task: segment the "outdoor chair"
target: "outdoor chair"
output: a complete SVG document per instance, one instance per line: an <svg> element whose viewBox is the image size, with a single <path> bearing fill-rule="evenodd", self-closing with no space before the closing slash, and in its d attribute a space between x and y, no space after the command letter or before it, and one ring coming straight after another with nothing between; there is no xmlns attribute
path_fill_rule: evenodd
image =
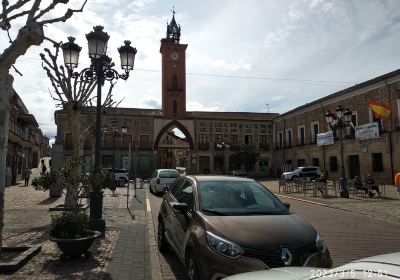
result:
<svg viewBox="0 0 400 280"><path fill-rule="evenodd" d="M302 190L305 197L307 193L307 192L311 191L313 194L313 196L316 196L316 191L315 187L314 182L309 182L306 180L299 180L301 185L302 185Z"/></svg>
<svg viewBox="0 0 400 280"><path fill-rule="evenodd" d="M281 190L282 187L283 191L283 192L287 192L287 184L286 180L282 179L279 179L279 186L278 190L280 194Z"/></svg>
<svg viewBox="0 0 400 280"><path fill-rule="evenodd" d="M323 182L314 182L314 191L315 195L317 195L321 194L322 197L326 197L328 196L328 192L327 183Z"/></svg>

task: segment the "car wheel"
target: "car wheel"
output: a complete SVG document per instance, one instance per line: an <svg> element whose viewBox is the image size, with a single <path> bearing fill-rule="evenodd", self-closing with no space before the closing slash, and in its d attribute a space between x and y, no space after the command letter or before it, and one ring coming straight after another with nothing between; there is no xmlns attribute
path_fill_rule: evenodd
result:
<svg viewBox="0 0 400 280"><path fill-rule="evenodd" d="M158 238L157 236L158 247L160 252L164 252L168 251L169 247L169 246L166 240L165 235L165 228L163 220L160 217L158 225Z"/></svg>
<svg viewBox="0 0 400 280"><path fill-rule="evenodd" d="M298 180L298 176L292 176L291 180L296 181Z"/></svg>
<svg viewBox="0 0 400 280"><path fill-rule="evenodd" d="M197 258L194 253L190 250L189 250L186 257L186 269L187 275L189 280L202 280L201 272Z"/></svg>

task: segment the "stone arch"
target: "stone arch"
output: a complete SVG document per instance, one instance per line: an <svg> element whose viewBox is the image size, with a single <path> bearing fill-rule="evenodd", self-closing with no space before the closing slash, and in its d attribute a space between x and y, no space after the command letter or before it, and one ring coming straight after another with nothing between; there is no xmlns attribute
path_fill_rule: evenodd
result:
<svg viewBox="0 0 400 280"><path fill-rule="evenodd" d="M171 127L175 126L185 135L187 139L191 150L194 151L194 142L192 137L186 127L179 122L175 120L172 120L172 121L165 125L159 132L155 140L153 148L155 150L157 150L159 145L160 140L163 134L168 131Z"/></svg>

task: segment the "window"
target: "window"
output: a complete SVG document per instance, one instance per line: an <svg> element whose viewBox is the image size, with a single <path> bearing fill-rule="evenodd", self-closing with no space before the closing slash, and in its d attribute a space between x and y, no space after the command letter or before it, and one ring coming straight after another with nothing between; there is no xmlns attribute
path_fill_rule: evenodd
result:
<svg viewBox="0 0 400 280"><path fill-rule="evenodd" d="M354 111L353 112L350 125L347 129L347 135L353 138L355 137L355 126L357 126L357 113L358 112Z"/></svg>
<svg viewBox="0 0 400 280"><path fill-rule="evenodd" d="M286 129L286 142L288 147L291 147L292 145L292 129L288 129L287 131Z"/></svg>
<svg viewBox="0 0 400 280"><path fill-rule="evenodd" d="M400 99L398 99L397 101L396 99L397 105L397 111L398 125L400 128ZM397 90L400 91L400 89Z"/></svg>
<svg viewBox="0 0 400 280"><path fill-rule="evenodd" d="M319 168L319 158L312 158L312 165L314 166L318 166Z"/></svg>
<svg viewBox="0 0 400 280"><path fill-rule="evenodd" d="M173 100L172 108L173 114L176 114L177 112L177 101L175 100Z"/></svg>
<svg viewBox="0 0 400 280"><path fill-rule="evenodd" d="M222 134L215 134L215 142L222 142Z"/></svg>
<svg viewBox="0 0 400 280"><path fill-rule="evenodd" d="M373 172L383 172L383 164L382 153L372 153L372 168Z"/></svg>
<svg viewBox="0 0 400 280"><path fill-rule="evenodd" d="M149 148L149 135L140 135L140 138L139 147L143 149L144 147L144 149Z"/></svg>
<svg viewBox="0 0 400 280"><path fill-rule="evenodd" d="M306 160L304 159L298 159L297 162L297 166L299 167L307 165L306 164Z"/></svg>
<svg viewBox="0 0 400 280"><path fill-rule="evenodd" d="M298 144L300 145L304 145L305 143L305 127L303 126L299 127L298 128Z"/></svg>
<svg viewBox="0 0 400 280"><path fill-rule="evenodd" d="M311 124L312 134L312 143L317 143L317 135L319 132L319 122L314 122Z"/></svg>
<svg viewBox="0 0 400 280"><path fill-rule="evenodd" d="M338 170L338 166L337 157L335 156L333 156L329 158L329 164L331 173L332 172L337 172Z"/></svg>
<svg viewBox="0 0 400 280"><path fill-rule="evenodd" d="M278 142L279 146L278 147L282 148L283 146L283 133L282 132L278 132Z"/></svg>
<svg viewBox="0 0 400 280"><path fill-rule="evenodd" d="M237 144L238 142L238 135L234 134L231 134L230 137L230 143L233 144Z"/></svg>
<svg viewBox="0 0 400 280"><path fill-rule="evenodd" d="M252 143L252 135L245 135L245 145L251 145Z"/></svg>
<svg viewBox="0 0 400 280"><path fill-rule="evenodd" d="M193 209L194 204L192 183L190 181L186 180L176 180L171 187L171 193L173 197L178 201L176 202L185 203L189 206L189 209Z"/></svg>
<svg viewBox="0 0 400 280"><path fill-rule="evenodd" d="M200 137L199 142L202 144L206 144L207 142L207 134L200 134Z"/></svg>
<svg viewBox="0 0 400 280"><path fill-rule="evenodd" d="M260 135L259 141L261 145L262 143L263 145L267 144L267 135Z"/></svg>

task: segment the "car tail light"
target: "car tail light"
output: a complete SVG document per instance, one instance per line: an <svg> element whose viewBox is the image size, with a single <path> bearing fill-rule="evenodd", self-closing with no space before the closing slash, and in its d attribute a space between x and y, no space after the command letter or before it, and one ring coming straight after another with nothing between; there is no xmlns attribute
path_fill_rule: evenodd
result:
<svg viewBox="0 0 400 280"><path fill-rule="evenodd" d="M158 177L157 182L157 184L160 184L160 179Z"/></svg>

